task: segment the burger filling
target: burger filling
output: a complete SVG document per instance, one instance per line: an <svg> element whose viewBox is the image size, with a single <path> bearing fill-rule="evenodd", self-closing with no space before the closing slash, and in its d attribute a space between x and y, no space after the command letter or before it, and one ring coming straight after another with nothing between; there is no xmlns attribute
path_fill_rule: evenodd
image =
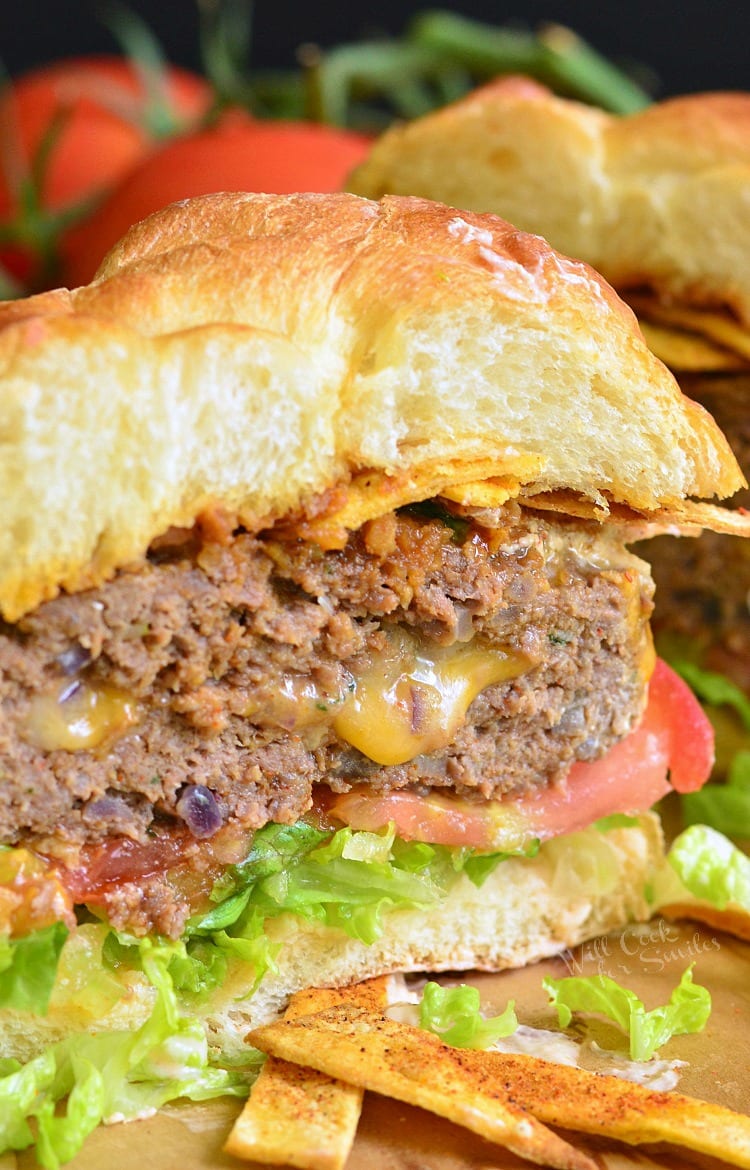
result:
<svg viewBox="0 0 750 1170"><path fill-rule="evenodd" d="M227 533L217 524L172 532L152 546L148 558L100 588L46 603L14 625L0 628L0 838L87 878L110 857L99 893L109 919L119 928L179 935L191 905L189 882L176 886L159 874L178 861L208 881L267 822L292 824L304 816L324 819L347 792L381 798L394 792L473 803L522 798L562 786L575 761L595 761L626 737L642 716L653 659L648 628L652 588L647 566L596 525L538 516L513 504L489 513L429 502L369 522L340 550L327 550L279 531Z"/></svg>

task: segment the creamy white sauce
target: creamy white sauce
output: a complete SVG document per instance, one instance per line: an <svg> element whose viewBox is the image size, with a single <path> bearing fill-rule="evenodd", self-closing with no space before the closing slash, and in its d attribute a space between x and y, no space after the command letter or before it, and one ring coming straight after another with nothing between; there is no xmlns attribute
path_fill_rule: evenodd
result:
<svg viewBox="0 0 750 1170"><path fill-rule="evenodd" d="M103 1124L109 1126L109 1125L120 1124L133 1121L145 1120L153 1116L157 1113L157 1109L153 1107L149 1107L142 1110L135 1114L114 1113L103 1119Z"/></svg>
<svg viewBox="0 0 750 1170"><path fill-rule="evenodd" d="M520 1025L512 1035L498 1040L491 1046L490 1051L496 1051L508 1054L524 1054L554 1063L577 1067L580 1045L574 1040L562 1033Z"/></svg>
<svg viewBox="0 0 750 1170"><path fill-rule="evenodd" d="M639 1084L653 1091L666 1092L675 1088L679 1081L681 1069L687 1066L685 1061L656 1059L641 1062L633 1061L619 1053L602 1048L594 1041L579 1041L562 1032L537 1028L521 1024L512 1035L496 1040L488 1050L508 1054L520 1054L602 1075L610 1075ZM388 980L386 991L388 1004L386 1015L396 1022L419 1026L419 1004L425 980L407 982L403 975L391 975Z"/></svg>
<svg viewBox="0 0 750 1170"><path fill-rule="evenodd" d="M687 1062L679 1060L652 1059L638 1062L601 1048L595 1041L582 1045L582 1054L588 1056L585 1067L592 1071L618 1077L643 1086L653 1091L666 1092L675 1088L679 1081L681 1069L687 1066Z"/></svg>

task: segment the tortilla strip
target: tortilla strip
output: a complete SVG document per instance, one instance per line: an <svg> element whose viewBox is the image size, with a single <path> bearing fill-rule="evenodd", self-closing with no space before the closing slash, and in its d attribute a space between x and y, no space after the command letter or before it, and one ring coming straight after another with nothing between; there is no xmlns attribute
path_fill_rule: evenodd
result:
<svg viewBox="0 0 750 1170"><path fill-rule="evenodd" d="M537 477L544 464L544 458L529 453L513 455L500 453L495 457L430 464L406 473L390 475L380 471L371 470L359 472L345 488L331 498L331 507L317 512L318 500L312 513L287 526L290 532L304 539L314 541L324 548L344 547L349 531L357 530L365 523L406 505L431 498L465 481L480 482L495 475L500 475L506 488L505 500L519 493L523 482L531 482Z"/></svg>
<svg viewBox="0 0 750 1170"><path fill-rule="evenodd" d="M560 1141L550 1130L524 1132L522 1119L530 1115L545 1124L632 1144L665 1143L717 1157L735 1166L750 1170L750 1117L673 1092L655 1092L624 1080L526 1056L450 1048L429 1032L357 1009L338 1008L294 1021L273 1024L251 1034L249 1040L263 1050L334 1073L366 1088L433 1110L533 1160L549 1159L549 1165L590 1165L590 1159L564 1144L557 1161L545 1136ZM563 1161L571 1153L576 1156L576 1162Z"/></svg>
<svg viewBox="0 0 750 1170"><path fill-rule="evenodd" d="M515 1101L547 1124L609 1138L632 1145L665 1143L716 1157L736 1167L750 1168L750 1117L674 1092L656 1092L613 1076L600 1075L576 1068L537 1060L531 1057L490 1053L469 1053L471 1060L481 1067L486 1064Z"/></svg>
<svg viewBox="0 0 750 1170"><path fill-rule="evenodd" d="M638 318L642 333L651 351L673 371L690 372L740 371L748 369L748 361L730 350L717 345L699 334L689 332L663 324L656 324L644 318Z"/></svg>
<svg viewBox="0 0 750 1170"><path fill-rule="evenodd" d="M696 535L704 528L729 535L750 537L750 512L743 508L732 509L706 503L687 500L669 505L652 512L638 512L624 505L608 501L597 503L572 491L551 491L536 494L519 496L519 503L523 506L545 511L552 511L578 518L611 523L626 529L640 530L639 535L655 535L662 532Z"/></svg>
<svg viewBox="0 0 750 1170"><path fill-rule="evenodd" d="M479 1079L461 1065L459 1050L448 1047L432 1034L356 1008L338 1007L301 1019L280 1021L251 1032L247 1042L276 1056L318 1069L383 1095L425 1108L461 1125L531 1161L563 1170L595 1170L595 1163L516 1105L485 1075Z"/></svg>
<svg viewBox="0 0 750 1170"><path fill-rule="evenodd" d="M239 1158L309 1170L343 1170L354 1140L362 1106L363 1090L310 1068L292 1064L271 1056L264 1065L247 1101L224 1146L224 1151ZM292 997L285 1016L288 1021L344 1003L349 1003L376 1013L387 1004L386 977L381 977L342 989L307 989Z"/></svg>
<svg viewBox="0 0 750 1170"><path fill-rule="evenodd" d="M698 334L744 358L750 359L750 331L727 312L686 306L679 304L667 304L647 295L634 295L626 294L626 299L637 315L658 323L685 329Z"/></svg>
<svg viewBox="0 0 750 1170"><path fill-rule="evenodd" d="M719 909L707 902L687 900L658 906L658 913L666 918L675 919L685 918L702 922L712 927L750 942L750 912L738 906L728 906L723 909Z"/></svg>

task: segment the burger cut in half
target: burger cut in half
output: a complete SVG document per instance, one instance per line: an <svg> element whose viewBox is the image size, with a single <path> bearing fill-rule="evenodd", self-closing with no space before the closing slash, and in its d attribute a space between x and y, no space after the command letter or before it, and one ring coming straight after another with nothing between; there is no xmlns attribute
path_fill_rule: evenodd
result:
<svg viewBox="0 0 750 1170"><path fill-rule="evenodd" d="M28 1111L43 1134L80 1120L140 1115L174 1096L233 1092L246 1030L278 1013L293 990L397 971L519 966L649 914L645 888L662 856L659 821L648 808L671 788L697 788L711 770L711 732L686 687L654 658L649 628L653 589L647 565L625 549L625 541L687 525L746 531L745 518L693 499L733 493L744 481L720 431L645 346L632 313L593 271L501 221L414 199L220 194L173 206L132 229L88 286L0 307L0 608L0 932L0 1028L6 1096L16 1111L7 1144L29 1141ZM54 1117L54 1096L72 1091L68 1116Z"/></svg>

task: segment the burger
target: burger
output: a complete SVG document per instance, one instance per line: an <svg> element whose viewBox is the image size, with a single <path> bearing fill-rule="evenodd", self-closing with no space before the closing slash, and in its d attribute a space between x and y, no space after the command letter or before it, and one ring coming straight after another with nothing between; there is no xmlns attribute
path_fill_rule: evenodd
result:
<svg viewBox="0 0 750 1170"><path fill-rule="evenodd" d="M685 393L705 405L727 435L745 474L750 470L750 430L747 423L750 394L750 242L746 209L750 182L750 94L738 93L693 94L664 101L627 117L618 117L555 95L536 82L514 76L489 84L449 107L385 134L353 177L350 189L375 198L387 192L416 194L505 217L526 230L543 234L554 246L593 265L635 309L650 348L675 372ZM744 542L706 533L696 541L657 540L642 553L652 562L658 597L654 625L662 651L692 667L690 675L701 686L695 666L725 675L750 696L750 549ZM749 492L736 495L735 506L749 506Z"/></svg>
<svg viewBox="0 0 750 1170"><path fill-rule="evenodd" d="M0 533L0 1038L6 1147L28 1145L32 1117L46 1165L68 1156L97 1120L144 1115L173 1097L240 1092L247 1029L276 1015L299 987L343 984L382 972L519 966L650 914L645 890L663 855L659 820L648 808L670 788L695 789L711 770L711 731L686 686L654 657L649 627L653 589L648 567L625 544L658 532L702 528L747 532L746 518L699 499L734 492L744 481L721 431L646 347L631 312L592 270L500 220L416 199L218 194L171 206L130 230L90 284L0 306L2 529Z"/></svg>

